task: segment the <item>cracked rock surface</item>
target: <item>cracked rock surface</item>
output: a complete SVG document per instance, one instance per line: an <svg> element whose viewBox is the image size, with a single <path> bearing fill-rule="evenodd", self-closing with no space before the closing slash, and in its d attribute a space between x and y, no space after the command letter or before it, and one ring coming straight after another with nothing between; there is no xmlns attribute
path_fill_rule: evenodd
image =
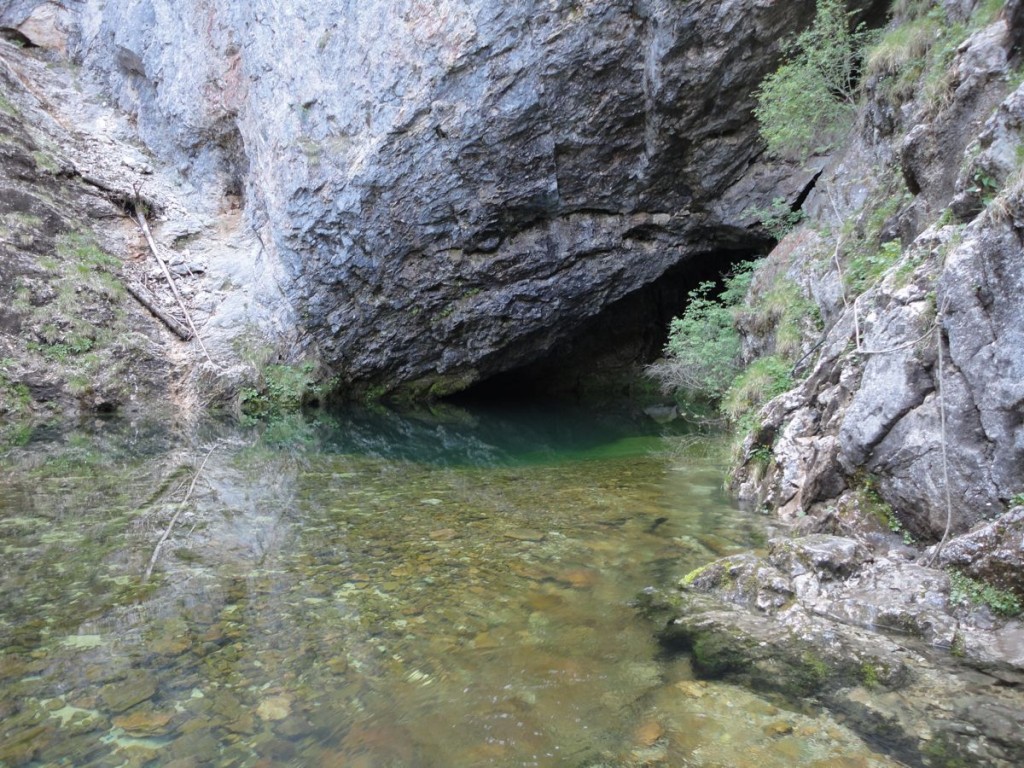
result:
<svg viewBox="0 0 1024 768"><path fill-rule="evenodd" d="M298 320L300 351L318 356L347 392L405 390L439 395L537 359L604 309L696 254L757 249L765 243L746 211L780 195L793 200L816 171L763 163L751 113L753 89L778 60L779 42L807 22L813 3L736 0L712 4L643 0L524 2L466 0L348 3L142 0L124 5L89 1L68 6L61 19L71 53L135 122L140 137L162 161L180 169L195 184L243 196L247 221L285 272L281 287ZM33 2L0 3L0 21L23 28Z"/></svg>

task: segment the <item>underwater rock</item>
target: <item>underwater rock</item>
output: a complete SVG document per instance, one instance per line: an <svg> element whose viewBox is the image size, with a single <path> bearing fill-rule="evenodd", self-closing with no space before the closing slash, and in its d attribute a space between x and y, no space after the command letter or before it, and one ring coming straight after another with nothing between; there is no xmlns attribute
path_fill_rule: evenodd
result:
<svg viewBox="0 0 1024 768"><path fill-rule="evenodd" d="M145 737L166 735L170 730L169 726L173 718L172 714L150 710L137 710L128 714L115 717L112 720L113 725L122 729L131 736Z"/></svg>
<svg viewBox="0 0 1024 768"><path fill-rule="evenodd" d="M793 700L812 697L848 717L847 723L868 739L883 739L896 756L914 765L922 765L939 752L962 765L1015 766L1024 758L1024 693L1001 682L1024 673L1024 628L1018 621L998 620L987 610L950 606L948 575L933 568L874 555L860 543L838 537L818 535L801 538L772 540L765 556L739 555L716 561L682 578L678 592L644 595L646 613L654 618L669 616L660 636L667 647L691 652L695 670L705 677L725 678L758 690L775 691Z"/></svg>
<svg viewBox="0 0 1024 768"><path fill-rule="evenodd" d="M116 713L123 712L138 704L151 698L156 692L157 686L155 678L148 673L140 670L133 670L125 679L105 685L100 691L101 700L108 709Z"/></svg>

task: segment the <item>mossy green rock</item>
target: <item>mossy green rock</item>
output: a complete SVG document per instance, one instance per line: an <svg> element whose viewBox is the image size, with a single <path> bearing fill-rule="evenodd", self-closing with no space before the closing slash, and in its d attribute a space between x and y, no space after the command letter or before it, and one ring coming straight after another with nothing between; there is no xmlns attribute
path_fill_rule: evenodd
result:
<svg viewBox="0 0 1024 768"><path fill-rule="evenodd" d="M100 692L100 698L107 709L116 713L124 712L134 706L153 697L157 689L156 679L144 671L133 671L123 680L105 685Z"/></svg>

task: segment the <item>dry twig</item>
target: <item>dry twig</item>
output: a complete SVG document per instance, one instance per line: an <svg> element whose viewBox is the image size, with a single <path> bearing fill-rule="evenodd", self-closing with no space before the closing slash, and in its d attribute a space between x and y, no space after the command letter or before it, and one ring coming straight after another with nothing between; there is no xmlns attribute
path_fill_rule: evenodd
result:
<svg viewBox="0 0 1024 768"><path fill-rule="evenodd" d="M143 583L147 582L151 576L163 545L170 535L189 499L194 491L199 478L202 472L217 446L215 444L209 451L195 474L184 497L179 504L167 527L154 549L143 577Z"/></svg>
<svg viewBox="0 0 1024 768"><path fill-rule="evenodd" d="M189 341L193 337L191 330L182 325L178 320L163 310L145 294L144 289L128 280L123 281L126 290L155 317L183 341Z"/></svg>
<svg viewBox="0 0 1024 768"><path fill-rule="evenodd" d="M179 292L173 277L166 263L159 253L143 211L138 185L135 189L136 194L134 208L136 220L146 239L150 250L160 266L175 298L186 319L188 326L209 362L214 363L208 351Z"/></svg>

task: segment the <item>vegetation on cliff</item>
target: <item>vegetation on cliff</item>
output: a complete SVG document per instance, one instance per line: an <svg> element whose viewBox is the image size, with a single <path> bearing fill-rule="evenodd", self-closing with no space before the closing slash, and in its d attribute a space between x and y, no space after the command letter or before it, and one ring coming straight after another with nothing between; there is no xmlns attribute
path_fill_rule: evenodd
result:
<svg viewBox="0 0 1024 768"><path fill-rule="evenodd" d="M800 637L855 637L849 625L873 628L866 645L880 647L886 630L909 633L929 644L945 670L951 656L999 677L1003 669L1019 676L1024 628L1021 624L1024 512L1019 506L1024 480L1020 407L1024 384L1021 240L1024 232L1024 98L1019 3L971 3L895 2L891 22L864 47L856 103L845 138L822 155L813 144L789 150L821 172L800 206L805 217L758 266L744 298L704 309L705 314L728 311L742 351L731 360L738 379L704 394L717 400L742 434L732 486L743 499L792 523L798 544L812 551L811 564L790 570L788 587L773 571L786 565L778 553L712 569L732 574L731 580L710 586L699 574L684 582L682 604L675 614L683 635L708 628L708 616L720 623L712 641L743 637L777 661ZM928 738L918 738L913 719L887 712L895 732L905 734L908 759L926 764L1017 765L1024 751L1017 715L1003 731L987 713L976 739L930 719ZM790 286L789 313L804 316L793 352L780 351L779 323L760 323L778 280ZM856 545L860 562L834 575L822 575L821 537L827 535L838 553ZM978 700L979 711L1019 712L1019 701L992 684ZM746 377L779 385L754 387L745 411L732 409L733 397ZM952 675L942 671L914 699L940 701ZM734 678L757 686L758 651L750 651ZM690 332L687 344L673 337L666 355L702 340L689 324L675 323L672 333ZM878 687L878 664L871 660L859 687L844 681L842 691ZM927 662L914 662L916 684L928 679ZM812 632L800 625L803 611L823 624ZM826 662L832 675L848 661L845 654ZM819 685L817 695L827 702L832 695ZM813 309L797 313L801 299ZM898 592L904 604L887 604ZM783 677L773 664L770 679ZM801 582L813 573L814 587Z"/></svg>
<svg viewBox="0 0 1024 768"><path fill-rule="evenodd" d="M786 60L777 70L765 78L757 92L756 117L769 152L777 157L806 160L810 155L826 151L850 128L858 96L858 78L863 48L869 36L861 26L851 31L850 14L840 0L818 0L814 22L787 47Z"/></svg>

